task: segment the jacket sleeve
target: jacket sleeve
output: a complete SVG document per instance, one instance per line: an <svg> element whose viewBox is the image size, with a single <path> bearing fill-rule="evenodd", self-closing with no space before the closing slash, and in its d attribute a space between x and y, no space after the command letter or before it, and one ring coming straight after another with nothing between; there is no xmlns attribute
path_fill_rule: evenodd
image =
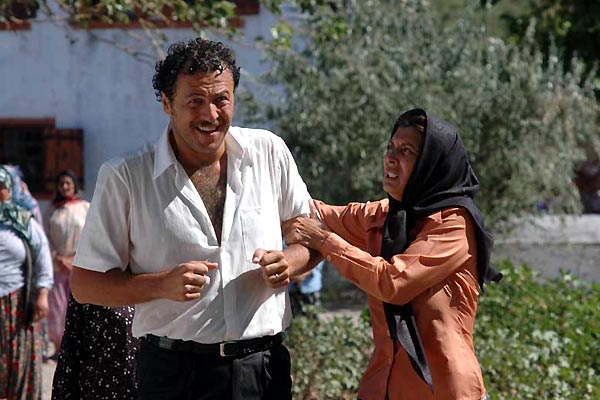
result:
<svg viewBox="0 0 600 400"><path fill-rule="evenodd" d="M379 202L355 203L351 203L346 206L336 206L328 205L315 199L314 203L319 213L321 220L329 229L346 242L361 249L366 249L366 240L368 228L371 228L369 221L376 217L376 213L382 213Z"/></svg>
<svg viewBox="0 0 600 400"><path fill-rule="evenodd" d="M441 211L426 218L419 232L404 253L395 255L389 263L380 256L375 256L353 245L337 234L330 235L323 245L321 250L326 259L334 265L342 275L368 294L382 301L401 305L409 302L423 291L445 280L476 257L476 240L473 224L466 210L455 208Z"/></svg>

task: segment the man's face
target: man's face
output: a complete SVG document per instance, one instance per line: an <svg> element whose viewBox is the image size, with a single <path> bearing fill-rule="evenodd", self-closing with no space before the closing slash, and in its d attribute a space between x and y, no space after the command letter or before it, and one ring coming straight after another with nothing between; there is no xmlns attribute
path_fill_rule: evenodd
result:
<svg viewBox="0 0 600 400"><path fill-rule="evenodd" d="M232 120L234 111L234 87L233 76L230 70L226 69L222 73L216 72L208 74L199 73L192 75L179 74L175 86L175 94L170 102L163 93L162 102L165 113L169 115L178 158L184 163L189 160L202 161L214 161L215 157L220 157L224 151L224 139Z"/></svg>

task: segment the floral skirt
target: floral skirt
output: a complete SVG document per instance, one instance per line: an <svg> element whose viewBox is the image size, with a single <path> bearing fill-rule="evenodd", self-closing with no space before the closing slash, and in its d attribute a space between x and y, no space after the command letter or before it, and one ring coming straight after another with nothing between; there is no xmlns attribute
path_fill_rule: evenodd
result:
<svg viewBox="0 0 600 400"><path fill-rule="evenodd" d="M21 400L41 400L42 382L42 337L39 323L29 325L24 323L24 305L22 299L22 290L20 289L0 298L0 399Z"/></svg>

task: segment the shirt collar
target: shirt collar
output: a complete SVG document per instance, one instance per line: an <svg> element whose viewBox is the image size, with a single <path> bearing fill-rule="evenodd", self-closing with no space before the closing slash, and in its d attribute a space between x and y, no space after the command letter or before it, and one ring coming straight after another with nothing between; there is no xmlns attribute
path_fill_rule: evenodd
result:
<svg viewBox="0 0 600 400"><path fill-rule="evenodd" d="M178 162L176 158L169 139L170 129L169 123L155 145L155 158L153 176L154 180L164 173L164 171L172 165L176 166ZM241 133L241 129L237 127L230 127L226 135L225 141L228 157L240 160L249 159L248 148L248 143Z"/></svg>
<svg viewBox="0 0 600 400"><path fill-rule="evenodd" d="M164 129L163 133L158 140L155 145L155 157L154 164L153 179L155 179L161 175L166 169L172 165L176 165L177 160L174 153L170 143L169 138L170 124L167 124L166 128Z"/></svg>
<svg viewBox="0 0 600 400"><path fill-rule="evenodd" d="M241 134L241 129L237 127L230 127L227 134L225 139L228 157L234 159L243 160L245 155L247 157L248 145L247 140Z"/></svg>

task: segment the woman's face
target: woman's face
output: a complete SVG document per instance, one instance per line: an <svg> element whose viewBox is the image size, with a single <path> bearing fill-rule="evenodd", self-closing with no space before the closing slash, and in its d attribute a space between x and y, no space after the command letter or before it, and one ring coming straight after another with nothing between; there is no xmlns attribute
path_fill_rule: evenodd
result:
<svg viewBox="0 0 600 400"><path fill-rule="evenodd" d="M0 202L5 202L9 201L11 197L11 193L4 182L0 182Z"/></svg>
<svg viewBox="0 0 600 400"><path fill-rule="evenodd" d="M399 127L388 143L388 147L384 157L384 171L383 188L385 192L398 201L402 200L403 193L409 178L420 155L423 142L423 134L419 132L416 128L412 127Z"/></svg>
<svg viewBox="0 0 600 400"><path fill-rule="evenodd" d="M70 176L64 175L59 178L58 183L58 191L61 196L66 197L73 196L75 193L75 185L73 180Z"/></svg>

